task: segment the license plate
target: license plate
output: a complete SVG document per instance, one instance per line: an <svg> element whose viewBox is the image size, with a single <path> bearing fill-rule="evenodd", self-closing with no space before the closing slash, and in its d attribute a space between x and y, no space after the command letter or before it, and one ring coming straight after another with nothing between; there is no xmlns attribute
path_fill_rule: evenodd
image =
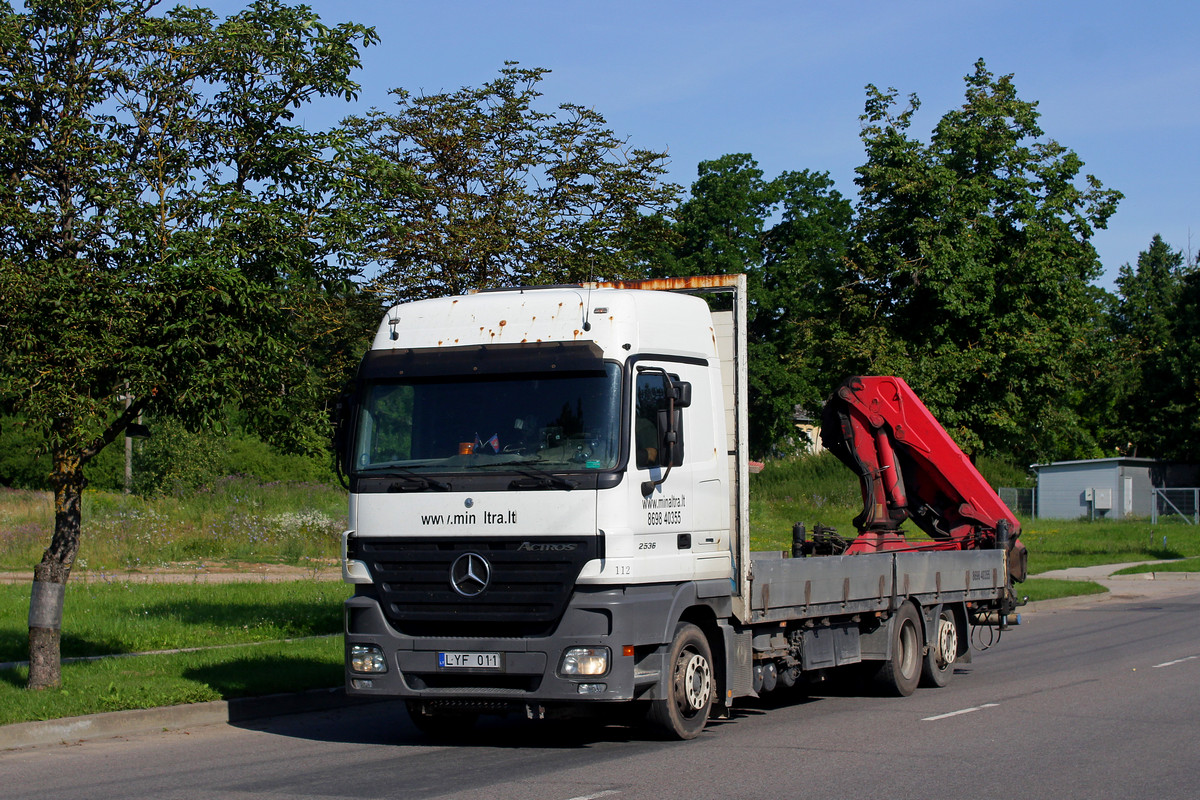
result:
<svg viewBox="0 0 1200 800"><path fill-rule="evenodd" d="M503 671L503 666L502 654L497 652L466 652L460 651L454 652L438 652L438 663L439 669L455 670L460 669L477 669Z"/></svg>

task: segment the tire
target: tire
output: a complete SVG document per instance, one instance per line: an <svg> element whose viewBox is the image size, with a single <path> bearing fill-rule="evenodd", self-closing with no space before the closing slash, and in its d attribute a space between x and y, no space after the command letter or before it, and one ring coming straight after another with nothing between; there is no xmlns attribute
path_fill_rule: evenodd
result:
<svg viewBox="0 0 1200 800"><path fill-rule="evenodd" d="M406 709L415 727L423 734L433 740L444 741L471 731L478 720L478 714L446 712L425 707L418 701L406 701Z"/></svg>
<svg viewBox="0 0 1200 800"><path fill-rule="evenodd" d="M936 621L928 650L923 660L921 686L939 688L946 686L952 676L957 655L958 643L957 624L953 612L948 608L943 608Z"/></svg>
<svg viewBox="0 0 1200 800"><path fill-rule="evenodd" d="M884 691L895 696L909 696L915 691L921 678L922 666L922 641L920 621L917 610L911 602L906 601L900 608L893 619L890 634L890 656L880 669L877 678Z"/></svg>
<svg viewBox="0 0 1200 800"><path fill-rule="evenodd" d="M668 679L668 697L652 700L647 715L648 722L659 732L670 738L685 740L697 737L707 724L715 691L712 656L709 644L702 631L695 625L681 622L676 628L666 663L670 672Z"/></svg>

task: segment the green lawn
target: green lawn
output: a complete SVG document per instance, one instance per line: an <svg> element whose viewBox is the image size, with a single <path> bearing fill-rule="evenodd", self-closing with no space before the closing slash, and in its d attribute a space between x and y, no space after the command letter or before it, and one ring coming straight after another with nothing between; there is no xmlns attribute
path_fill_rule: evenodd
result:
<svg viewBox="0 0 1200 800"><path fill-rule="evenodd" d="M342 682L341 604L350 592L341 582L308 580L287 582L242 584L155 584L124 582L68 585L64 602L63 655L63 688L35 693L26 691L27 667L0 668L0 724L125 709L177 704L336 686ZM0 585L0 662L26 661L29 584ZM69 661L85 657L196 648L190 652Z"/></svg>
<svg viewBox="0 0 1200 800"><path fill-rule="evenodd" d="M156 584L121 581L110 583L68 583L64 600L62 654L66 658L181 648L239 644L340 633L343 602L352 592L341 582L305 580L274 583L212 583ZM29 584L0 585L0 663L27 660Z"/></svg>
<svg viewBox="0 0 1200 800"><path fill-rule="evenodd" d="M1187 558L1170 562L1154 564L1143 564L1122 569L1113 574L1120 575L1128 575L1165 572L1195 572L1200 573L1200 558Z"/></svg>
<svg viewBox="0 0 1200 800"><path fill-rule="evenodd" d="M63 664L63 688L32 693L24 688L27 678L27 667L0 670L0 724L57 718L112 711L147 708L339 686L343 678L343 647L340 635L296 642L249 645L176 654L107 659Z"/></svg>

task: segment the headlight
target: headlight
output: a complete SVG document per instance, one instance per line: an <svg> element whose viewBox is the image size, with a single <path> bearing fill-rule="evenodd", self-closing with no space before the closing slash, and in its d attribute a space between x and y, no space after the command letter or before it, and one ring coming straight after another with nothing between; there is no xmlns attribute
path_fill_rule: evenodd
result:
<svg viewBox="0 0 1200 800"><path fill-rule="evenodd" d="M352 644L349 650L349 664L351 671L359 673L387 673L387 664L382 649L376 645Z"/></svg>
<svg viewBox="0 0 1200 800"><path fill-rule="evenodd" d="M599 676L607 673L609 660L609 649L605 647L575 647L565 651L562 658L560 669L560 674L565 677L570 676Z"/></svg>

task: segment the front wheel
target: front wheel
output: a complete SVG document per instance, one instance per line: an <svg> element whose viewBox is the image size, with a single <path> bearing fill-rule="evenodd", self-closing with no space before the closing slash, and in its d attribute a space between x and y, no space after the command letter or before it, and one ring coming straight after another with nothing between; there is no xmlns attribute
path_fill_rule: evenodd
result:
<svg viewBox="0 0 1200 800"><path fill-rule="evenodd" d="M706 637L698 627L689 623L681 623L676 627L667 662L670 671L667 696L652 701L646 718L657 729L671 738L692 739L699 735L708 721L714 693L714 680L711 651Z"/></svg>

